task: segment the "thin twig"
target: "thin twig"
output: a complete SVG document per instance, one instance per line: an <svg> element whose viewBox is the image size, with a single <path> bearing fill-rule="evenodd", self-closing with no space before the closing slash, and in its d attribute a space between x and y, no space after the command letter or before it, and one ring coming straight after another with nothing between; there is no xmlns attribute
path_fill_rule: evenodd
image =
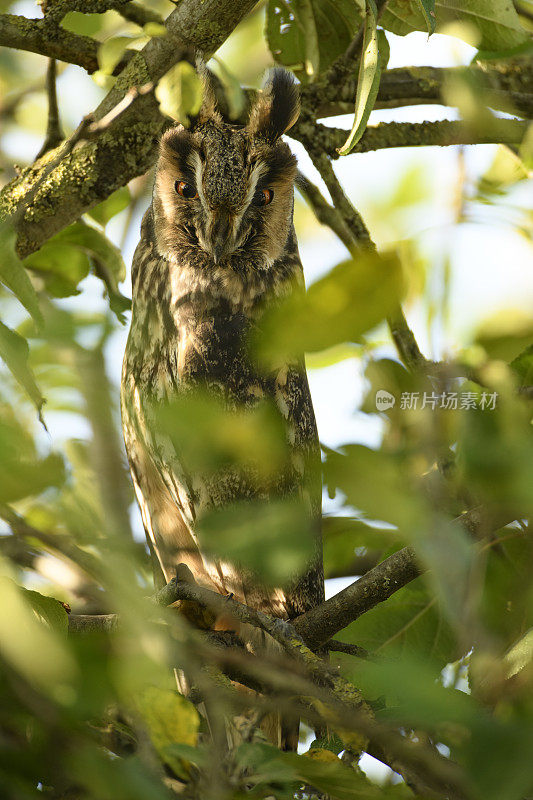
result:
<svg viewBox="0 0 533 800"><path fill-rule="evenodd" d="M57 78L56 60L52 58L48 60L46 80L46 85L48 101L48 118L46 136L43 144L39 152L36 157L36 160L41 158L48 151L57 147L64 138L59 115L59 111L57 97L56 78Z"/></svg>

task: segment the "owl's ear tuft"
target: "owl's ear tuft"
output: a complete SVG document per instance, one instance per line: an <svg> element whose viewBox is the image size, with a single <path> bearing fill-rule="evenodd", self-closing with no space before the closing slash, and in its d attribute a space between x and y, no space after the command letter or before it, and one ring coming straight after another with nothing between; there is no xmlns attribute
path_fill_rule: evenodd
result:
<svg viewBox="0 0 533 800"><path fill-rule="evenodd" d="M193 126L199 123L212 122L219 124L223 121L217 106L215 88L212 76L205 63L199 56L196 60L196 69L201 80L203 89L203 97L200 109L194 121Z"/></svg>
<svg viewBox="0 0 533 800"><path fill-rule="evenodd" d="M252 107L247 127L250 134L266 139L271 145L297 121L300 109L299 90L292 73L280 67L276 67L269 71L265 84Z"/></svg>

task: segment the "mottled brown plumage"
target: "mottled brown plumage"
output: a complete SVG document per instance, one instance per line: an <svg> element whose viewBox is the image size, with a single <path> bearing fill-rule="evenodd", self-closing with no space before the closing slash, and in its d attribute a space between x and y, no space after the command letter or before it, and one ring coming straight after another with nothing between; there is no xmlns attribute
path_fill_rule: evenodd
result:
<svg viewBox="0 0 533 800"><path fill-rule="evenodd" d="M303 357L267 369L254 362L247 348L248 335L260 325L263 311L289 293L303 290L303 276L292 219L296 160L280 136L298 117L298 94L290 74L276 69L250 114L248 126L242 128L223 123L209 91L196 121L189 130L177 125L162 137L151 209L145 215L133 263L133 316L123 367L122 398L124 436L136 493L152 552L167 580L174 576L177 563L186 563L197 581L222 593L233 592L239 600L283 618L293 618L324 599L319 525L321 497L320 460L316 428ZM201 388L235 414L270 399L283 421L289 456L277 475L268 479L253 467L253 452L247 464L197 471L184 461L179 445L160 424L159 408L170 407L174 398ZM240 564L227 563L204 552L198 522L209 509L252 499L267 499L281 496L300 498L308 513L312 557L306 569L285 587L269 587Z"/></svg>

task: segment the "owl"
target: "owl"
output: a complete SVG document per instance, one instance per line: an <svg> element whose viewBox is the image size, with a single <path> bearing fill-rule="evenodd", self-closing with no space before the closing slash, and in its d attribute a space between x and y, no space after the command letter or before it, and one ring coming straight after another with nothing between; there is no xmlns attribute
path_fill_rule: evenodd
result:
<svg viewBox="0 0 533 800"><path fill-rule="evenodd" d="M122 411L124 436L133 482L153 560L160 578L166 582L174 577L177 564L186 564L198 583L288 621L323 601L323 576L320 531L321 506L320 455L315 418L302 354L267 364L258 361L249 345L250 335L260 328L265 314L293 292L303 292L303 274L293 222L294 184L297 170L296 159L280 136L294 124L299 114L299 94L291 73L276 67L253 104L245 127L226 123L219 112L212 88L206 83L202 107L188 129L176 124L161 139L151 206L145 214L132 267L132 317L122 373ZM277 475L266 478L253 464L253 451L245 466L237 464L205 469L187 460L187 451L161 422L161 409L172 412L174 399L194 395L197 389L218 400L232 414L236 415L269 401L280 418L288 455ZM213 510L256 500L266 502L294 497L305 511L309 541L309 563L282 586L267 585L245 565L212 555L202 541L202 519ZM269 547L269 542L256 541L255 548Z"/></svg>

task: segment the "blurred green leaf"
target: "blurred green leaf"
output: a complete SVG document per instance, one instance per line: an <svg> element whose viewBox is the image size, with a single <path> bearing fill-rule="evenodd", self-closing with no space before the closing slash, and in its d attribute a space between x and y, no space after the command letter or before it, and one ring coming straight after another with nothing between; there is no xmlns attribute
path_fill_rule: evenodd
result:
<svg viewBox="0 0 533 800"><path fill-rule="evenodd" d="M31 399L40 416L44 400L36 383L32 372L28 365L28 359L29 349L27 341L17 333L0 322L0 357L23 388Z"/></svg>
<svg viewBox="0 0 533 800"><path fill-rule="evenodd" d="M342 636L343 640L359 645L370 652L395 659L403 658L422 659L434 669L439 670L449 663L464 655L436 600L428 590L423 578L418 578L392 595L387 601L376 606L362 616L344 631ZM394 695L396 691L396 685L391 683L388 693Z"/></svg>
<svg viewBox="0 0 533 800"><path fill-rule="evenodd" d="M53 630L66 637L68 629L68 615L62 604L54 598L43 595L33 590L21 589L24 598L29 604L38 620Z"/></svg>
<svg viewBox="0 0 533 800"><path fill-rule="evenodd" d="M98 223L104 227L109 221L109 220L129 206L131 199L130 191L128 187L124 186L115 191L107 198L89 211L88 215Z"/></svg>
<svg viewBox="0 0 533 800"><path fill-rule="evenodd" d="M500 195L518 182L529 178L529 173L521 158L508 147L503 145L499 145L493 160L487 171L483 173L478 182L477 188L479 199L489 198L493 195Z"/></svg>
<svg viewBox="0 0 533 800"><path fill-rule="evenodd" d="M369 519L380 520L399 526L401 530L409 531L414 528L423 529L427 519L425 498L420 495L414 482L409 470L410 463L401 452L397 453L374 450L361 445L349 444L343 447L341 452L329 451L324 466L324 479L331 497L339 489L344 495L345 503L361 510Z"/></svg>
<svg viewBox="0 0 533 800"><path fill-rule="evenodd" d="M69 11L63 18L61 22L61 27L75 34L95 37L93 36L103 30L106 24L106 18L104 14L90 13L85 13L77 11Z"/></svg>
<svg viewBox="0 0 533 800"><path fill-rule="evenodd" d="M213 60L215 64L215 71L221 81L225 94L228 105L230 119L238 119L244 109L246 101L246 97L240 82L236 76L226 67L222 60L215 56Z"/></svg>
<svg viewBox="0 0 533 800"><path fill-rule="evenodd" d="M13 581L7 577L0 575L0 602L3 608L9 609L9 613L0 614L0 653L34 686L53 696L62 697L62 690L66 683L71 681L75 673L75 664L66 646L66 637L57 633L57 625L50 625L51 616L49 598L41 598L37 604L35 598L36 593L29 594L20 590Z"/></svg>
<svg viewBox="0 0 533 800"><path fill-rule="evenodd" d="M465 0L459 5L453 0L436 0L435 7L438 31L448 23L460 21L468 23L476 28L480 37L479 45L485 50L497 50L522 44L528 37L527 33L521 25L518 15L512 4L504 0ZM406 35L414 30L423 31L427 30L427 21L422 9L420 0L393 0L387 6L380 18L380 23L386 29L398 35ZM456 28L456 35L461 36L460 28ZM469 36L468 30L464 35Z"/></svg>
<svg viewBox="0 0 533 800"><path fill-rule="evenodd" d="M475 343L481 345L490 359L497 359L509 362L516 358L525 348L533 345L533 317L518 310L502 309L495 315L483 321L478 327L475 338Z"/></svg>
<svg viewBox="0 0 533 800"><path fill-rule="evenodd" d="M240 502L228 507L206 512L199 523L198 534L203 549L217 558L240 564L246 570L259 575L261 580L268 585L283 586L302 573L313 557L314 549L313 524L308 507L298 499L288 498L277 500Z"/></svg>
<svg viewBox="0 0 533 800"><path fill-rule="evenodd" d="M280 413L273 403L259 397L255 407L229 410L221 400L202 390L175 397L172 401L164 405L156 402L148 413L155 415L157 426L171 438L173 451L179 453L191 471L212 473L225 468L253 468L261 479L275 479L286 466L289 454L286 439L284 424Z"/></svg>
<svg viewBox="0 0 533 800"><path fill-rule="evenodd" d="M0 224L0 282L10 289L29 312L38 325L42 325L43 319L39 304L38 297L20 259L17 256L15 247L17 236L16 232L12 226L5 222Z"/></svg>
<svg viewBox="0 0 533 800"><path fill-rule="evenodd" d="M379 43L377 29L377 11L374 0L367 0L367 4L364 22L364 30L362 48L362 56L360 60L355 105L354 118L351 131L345 143L337 152L341 155L348 155L363 134L376 99L379 88L381 72L379 53Z"/></svg>
<svg viewBox="0 0 533 800"><path fill-rule="evenodd" d="M191 117L197 114L200 108L202 100L202 84L194 68L186 61L181 61L170 69L159 82L155 91L162 113L188 127Z"/></svg>
<svg viewBox="0 0 533 800"><path fill-rule="evenodd" d="M510 367L518 376L523 386L533 386L533 343L527 347L511 362Z"/></svg>
<svg viewBox="0 0 533 800"><path fill-rule="evenodd" d="M510 394L496 393L496 406L493 410L489 404L482 410L482 397L489 398L491 393L479 389L476 396L479 408L462 412L459 419L460 425L457 453L462 480L476 496L477 502L482 503L504 515L509 515L509 519L527 517L533 510L533 500L531 490L533 483L533 436L529 411L520 398Z"/></svg>
<svg viewBox="0 0 533 800"><path fill-rule="evenodd" d="M294 293L277 308L266 311L262 326L261 338L258 344L260 355L267 360L293 356L304 351L315 352L346 342L359 342L363 333L377 326L395 307L403 293L403 278L399 259L395 253L378 254L361 252L355 257L336 266L323 278L312 284L305 295Z"/></svg>
<svg viewBox="0 0 533 800"><path fill-rule="evenodd" d="M139 37L123 36L113 36L101 43L98 50L98 61L101 72L105 75L111 75L115 68L122 58L127 48L136 42Z"/></svg>
<svg viewBox="0 0 533 800"><path fill-rule="evenodd" d="M187 762L171 750L173 744L183 744L193 747L197 744L200 719L198 712L192 703L183 696L174 691L166 690L152 686L147 688L139 695L138 704L141 712L148 726L150 737L155 748L165 763L169 765L177 776L186 780L190 774Z"/></svg>
<svg viewBox="0 0 533 800"><path fill-rule="evenodd" d="M293 68L299 76L316 75L317 67L322 72L330 66L334 59L346 50L363 19L364 13L364 3L359 0L294 0L285 3L278 0L269 0L267 8L266 33L270 50L277 62Z"/></svg>

